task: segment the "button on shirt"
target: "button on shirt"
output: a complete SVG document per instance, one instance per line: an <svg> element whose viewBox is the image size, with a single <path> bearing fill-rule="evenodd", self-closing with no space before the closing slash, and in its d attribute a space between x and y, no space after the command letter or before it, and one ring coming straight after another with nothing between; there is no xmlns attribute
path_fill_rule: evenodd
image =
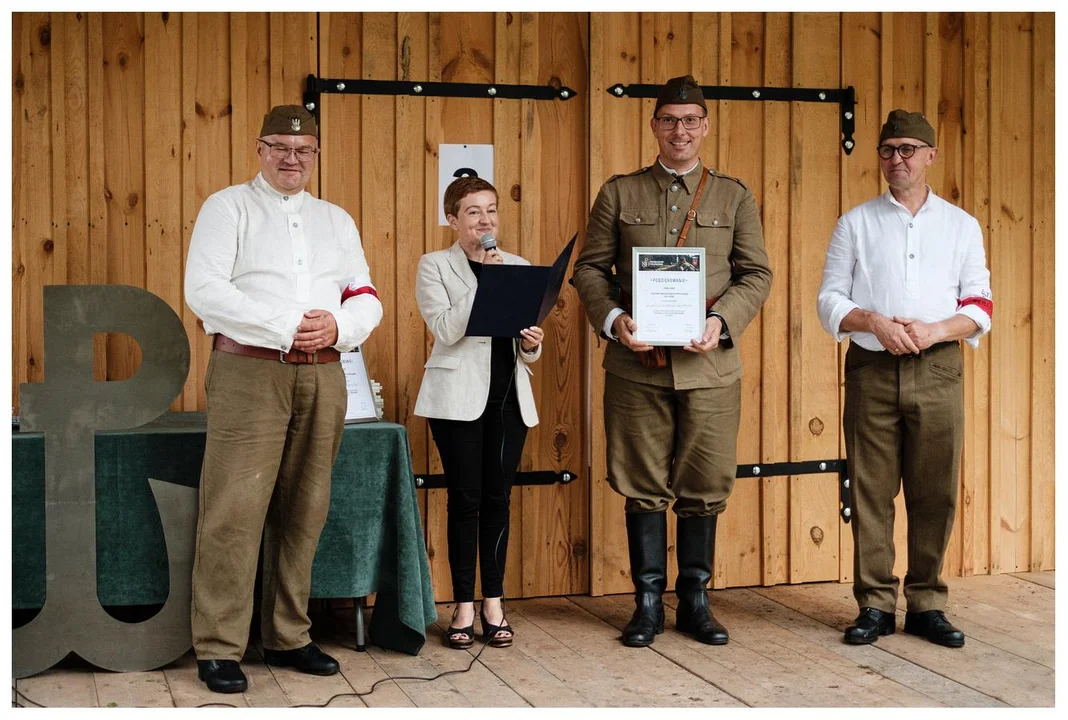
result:
<svg viewBox="0 0 1068 720"><path fill-rule="evenodd" d="M868 350L880 351L885 349L873 333L840 331L841 322L855 307L888 316L911 317L928 323L942 321L958 313L973 319L980 329L965 341L977 348L979 337L990 330L991 317L975 303L958 308L961 299L974 298L991 301L990 275L986 266L982 232L976 219L933 193L928 186L928 198L915 217L888 192L853 209L841 217L830 240L817 304L821 325L839 341L846 337Z"/></svg>
<svg viewBox="0 0 1068 720"><path fill-rule="evenodd" d="M192 234L185 278L186 303L203 322L207 334L221 333L242 344L289 351L304 313L318 308L332 313L338 326L337 350L348 351L363 343L382 318L382 308L370 280L369 270L355 223L344 209L303 192L287 195L278 192L260 175L246 183L229 187L210 196L201 207ZM358 293L341 303L346 286Z"/></svg>

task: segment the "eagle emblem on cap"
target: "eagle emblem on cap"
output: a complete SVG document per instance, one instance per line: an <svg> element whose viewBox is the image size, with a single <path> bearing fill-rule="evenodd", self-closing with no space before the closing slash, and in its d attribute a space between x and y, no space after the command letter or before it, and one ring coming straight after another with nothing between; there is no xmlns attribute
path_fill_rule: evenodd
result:
<svg viewBox="0 0 1068 720"><path fill-rule="evenodd" d="M688 99L688 94L685 86L680 88L678 95L679 99L685 100Z"/></svg>
<svg viewBox="0 0 1068 720"><path fill-rule="evenodd" d="M895 121L892 124L893 132L895 135L901 132L901 125L899 122Z"/></svg>
<svg viewBox="0 0 1068 720"><path fill-rule="evenodd" d="M296 132L301 130L301 121L299 117L291 117L291 126L292 130Z"/></svg>

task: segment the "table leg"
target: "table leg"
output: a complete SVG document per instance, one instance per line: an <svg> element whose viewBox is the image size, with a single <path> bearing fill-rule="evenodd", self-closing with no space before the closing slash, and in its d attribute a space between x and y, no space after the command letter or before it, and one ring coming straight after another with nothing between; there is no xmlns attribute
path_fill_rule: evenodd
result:
<svg viewBox="0 0 1068 720"><path fill-rule="evenodd" d="M356 618L356 648L358 652L365 652L365 636L363 610L365 603L365 597L355 598L354 606Z"/></svg>

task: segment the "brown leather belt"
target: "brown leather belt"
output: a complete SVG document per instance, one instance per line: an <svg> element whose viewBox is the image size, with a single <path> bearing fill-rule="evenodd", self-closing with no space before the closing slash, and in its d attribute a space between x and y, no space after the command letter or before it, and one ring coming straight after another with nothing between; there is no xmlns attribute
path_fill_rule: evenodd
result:
<svg viewBox="0 0 1068 720"><path fill-rule="evenodd" d="M340 361L340 352L333 348L326 348L310 354L297 350L292 350L288 352L261 347L244 345L220 334L215 334L213 349L233 354L276 361L289 364L319 364L336 362Z"/></svg>

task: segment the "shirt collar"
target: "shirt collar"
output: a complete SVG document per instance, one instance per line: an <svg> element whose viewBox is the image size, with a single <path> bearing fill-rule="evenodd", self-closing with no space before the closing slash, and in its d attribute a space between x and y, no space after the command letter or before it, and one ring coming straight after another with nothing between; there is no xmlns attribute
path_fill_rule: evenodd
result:
<svg viewBox="0 0 1068 720"><path fill-rule="evenodd" d="M916 214L917 216L921 213L928 211L934 205L942 200L934 192L929 185L925 185L927 192L927 196L923 204ZM890 204L907 212L911 215L910 211L894 197L890 189L887 189L884 194Z"/></svg>
<svg viewBox="0 0 1068 720"><path fill-rule="evenodd" d="M304 190L294 194L288 195L279 192L269 184L260 172L253 181L253 185L258 191L262 192L272 199L275 203L284 209L291 211L298 211L302 205L304 198L307 194Z"/></svg>
<svg viewBox="0 0 1068 720"><path fill-rule="evenodd" d="M692 167L685 171L677 174L665 166L658 156L657 163L653 165L652 170L653 175L662 191L666 189L672 182L678 182L688 193L692 193L696 188L704 171L700 157Z"/></svg>

